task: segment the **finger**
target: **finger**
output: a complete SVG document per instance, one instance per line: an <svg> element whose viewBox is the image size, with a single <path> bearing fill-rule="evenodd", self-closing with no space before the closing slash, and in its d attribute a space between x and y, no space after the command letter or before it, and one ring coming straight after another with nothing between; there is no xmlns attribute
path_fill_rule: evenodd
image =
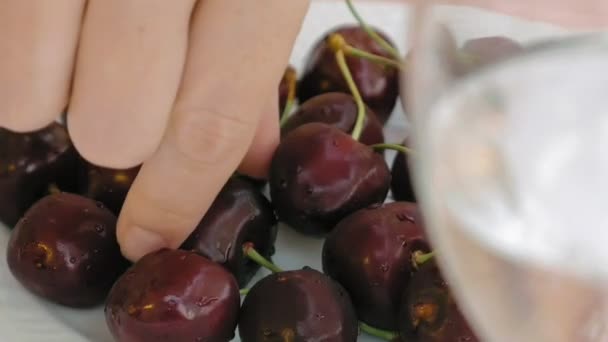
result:
<svg viewBox="0 0 608 342"><path fill-rule="evenodd" d="M127 168L139 164L155 151L162 137L178 88L186 55L190 16L195 0L168 1L162 0L105 0L90 2L87 9L78 56L68 122L70 133L79 152L91 162L112 168Z"/></svg>
<svg viewBox="0 0 608 342"><path fill-rule="evenodd" d="M47 125L60 116L67 104L75 52L77 47L78 38L84 4L84 0L65 0L47 1L25 0L0 0L0 48L2 52L0 63L0 126L20 132L36 130Z"/></svg>
<svg viewBox="0 0 608 342"><path fill-rule="evenodd" d="M266 109L262 112L262 116L258 122L254 138L247 152L238 169L242 173L256 179L264 179L267 177L273 154L280 140L279 115L279 109L277 99L279 94L277 92L266 105Z"/></svg>
<svg viewBox="0 0 608 342"><path fill-rule="evenodd" d="M123 253L133 261L145 254L163 247L178 247L192 231L232 172L236 169L252 141L259 118L269 98L275 93L309 3L304 0L267 0L262 7L255 1L207 0L199 3L193 17L188 57L184 77L168 130L156 154L144 164L127 198L118 222L118 237Z"/></svg>

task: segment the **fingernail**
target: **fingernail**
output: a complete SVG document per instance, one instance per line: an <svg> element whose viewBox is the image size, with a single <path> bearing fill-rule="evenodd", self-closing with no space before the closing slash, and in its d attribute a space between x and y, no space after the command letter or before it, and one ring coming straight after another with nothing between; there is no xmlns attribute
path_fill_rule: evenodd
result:
<svg viewBox="0 0 608 342"><path fill-rule="evenodd" d="M138 260L145 255L149 253L154 252L163 248L168 247L167 241L159 234L138 226L132 226L125 234L121 245L121 249L124 256L128 259L134 262Z"/></svg>

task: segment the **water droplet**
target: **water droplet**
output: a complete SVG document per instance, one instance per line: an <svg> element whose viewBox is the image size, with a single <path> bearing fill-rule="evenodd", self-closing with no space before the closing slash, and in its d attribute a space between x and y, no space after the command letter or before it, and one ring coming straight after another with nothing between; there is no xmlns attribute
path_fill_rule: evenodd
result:
<svg viewBox="0 0 608 342"><path fill-rule="evenodd" d="M387 272L389 270L389 266L386 264L381 264L380 269L383 272Z"/></svg>
<svg viewBox="0 0 608 342"><path fill-rule="evenodd" d="M178 305L177 301L174 299L170 299L167 301L167 305L171 306L169 307L174 307Z"/></svg>
<svg viewBox="0 0 608 342"><path fill-rule="evenodd" d="M57 271L57 266L53 266L52 269L53 271Z"/></svg>
<svg viewBox="0 0 608 342"><path fill-rule="evenodd" d="M288 278L282 275L280 275L277 277L277 281L281 282L285 282L287 279Z"/></svg>
<svg viewBox="0 0 608 342"><path fill-rule="evenodd" d="M95 204L96 206L97 207L102 209L106 207L105 206L102 202L97 201Z"/></svg>
<svg viewBox="0 0 608 342"><path fill-rule="evenodd" d="M396 216L399 221L407 221L413 223L415 223L415 220L413 216L407 213L397 213Z"/></svg>
<svg viewBox="0 0 608 342"><path fill-rule="evenodd" d="M39 269L44 269L45 267L43 263L41 262L36 262L35 265L36 268Z"/></svg>
<svg viewBox="0 0 608 342"><path fill-rule="evenodd" d="M402 248L403 247L407 247L408 244L406 236L402 235L399 235L398 238L401 243Z"/></svg>
<svg viewBox="0 0 608 342"><path fill-rule="evenodd" d="M185 260L187 256L185 254L183 255L182 255L179 257L180 261L184 261Z"/></svg>
<svg viewBox="0 0 608 342"><path fill-rule="evenodd" d="M71 264L75 264L77 260L75 257L71 257L69 260L69 261Z"/></svg>
<svg viewBox="0 0 608 342"><path fill-rule="evenodd" d="M465 342L470 341L473 339L469 336L460 336L458 339L459 342Z"/></svg>
<svg viewBox="0 0 608 342"><path fill-rule="evenodd" d="M86 265L85 270L86 271L91 271L92 266L89 264L90 265Z"/></svg>
<svg viewBox="0 0 608 342"><path fill-rule="evenodd" d="M316 314L315 315L316 319L321 320L326 317L322 314L318 313Z"/></svg>
<svg viewBox="0 0 608 342"><path fill-rule="evenodd" d="M205 338L203 337L197 337L196 340L196 342L204 342L205 340Z"/></svg>
<svg viewBox="0 0 608 342"><path fill-rule="evenodd" d="M102 224L96 224L95 223L94 228L97 233L101 233L104 232L105 228Z"/></svg>
<svg viewBox="0 0 608 342"><path fill-rule="evenodd" d="M331 108L328 106L326 106L322 108L322 114L325 116L329 116L331 113Z"/></svg>
<svg viewBox="0 0 608 342"><path fill-rule="evenodd" d="M22 223L26 223L30 220L26 217L23 217L21 220Z"/></svg>
<svg viewBox="0 0 608 342"><path fill-rule="evenodd" d="M279 183L280 188L284 188L283 189L287 187L287 181L285 179L281 179L279 182Z"/></svg>
<svg viewBox="0 0 608 342"><path fill-rule="evenodd" d="M196 305L200 307L203 307L211 304L217 301L219 299L215 297L209 297L211 298L205 297L201 297L196 301Z"/></svg>
<svg viewBox="0 0 608 342"><path fill-rule="evenodd" d="M85 213L89 213L89 209L88 208L84 208L83 211Z"/></svg>
<svg viewBox="0 0 608 342"><path fill-rule="evenodd" d="M302 166L298 165L296 168L296 174L301 174L303 170Z"/></svg>

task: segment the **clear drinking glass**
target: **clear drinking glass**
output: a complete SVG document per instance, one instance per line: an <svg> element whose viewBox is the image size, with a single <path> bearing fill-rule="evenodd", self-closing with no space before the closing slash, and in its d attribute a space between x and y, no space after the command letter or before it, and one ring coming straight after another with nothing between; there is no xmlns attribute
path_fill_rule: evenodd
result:
<svg viewBox="0 0 608 342"><path fill-rule="evenodd" d="M483 341L534 342L573 342L608 341L608 35L602 31L608 21L608 0L514 0L496 1L470 0L471 6L452 6L446 2L425 0L414 6L414 37L405 80L407 95L404 102L412 127L413 154L409 160L419 201L423 209L440 262L462 309Z"/></svg>

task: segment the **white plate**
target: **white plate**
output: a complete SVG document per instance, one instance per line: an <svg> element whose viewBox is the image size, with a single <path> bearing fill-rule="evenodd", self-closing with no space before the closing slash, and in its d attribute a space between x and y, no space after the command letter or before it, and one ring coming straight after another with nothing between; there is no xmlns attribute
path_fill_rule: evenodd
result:
<svg viewBox="0 0 608 342"><path fill-rule="evenodd" d="M68 309L51 304L32 295L24 290L11 275L6 264L6 247L10 231L4 227L0 227L0 313L0 342L113 342L106 326L102 307L91 310L80 310ZM315 2L312 6L293 52L292 63L299 71L305 57L314 42L327 30L337 25L353 21L343 2ZM295 269L307 265L320 270L321 240L305 238L285 228L280 230L277 245L277 253L274 260L285 269ZM393 37L403 37L405 10L403 6L392 4L378 4L360 4L360 9L371 23L378 24ZM396 119L391 126L389 140L400 141L403 137L403 124ZM404 119L402 113L395 113L394 117ZM367 337L360 340L373 341ZM239 341L237 333L234 341ZM260 277L266 273L260 272Z"/></svg>
<svg viewBox="0 0 608 342"><path fill-rule="evenodd" d="M3 253L0 257L0 342L113 342L106 327L102 308L90 310L76 310L55 306L29 294L16 282L7 269L5 254L9 231L0 226L0 249ZM291 62L299 71L313 43L329 29L338 25L355 22L342 1L314 1L294 48ZM298 269L305 265L321 270L321 240L304 237L287 228L281 227L277 243L277 253L273 259L284 269ZM407 7L394 1L387 2L377 0L358 4L358 8L369 23L380 28L389 35L403 52L407 45L406 29L409 12ZM505 17L495 16L482 18L473 11L465 10L462 16L453 17L452 23L457 29L457 36L460 40L472 33L478 33L481 26L489 34L507 34L520 39L531 39L527 32L538 34L549 32L556 32L555 28L544 25L535 25L533 30L525 30L526 26L521 26L514 32L505 22ZM386 129L386 140L390 142L400 142L405 136L406 122L399 103ZM375 341L376 339L362 335L359 341ZM395 154L387 153L387 158L390 162ZM264 275L263 270L257 278ZM239 341L238 334L234 341Z"/></svg>

